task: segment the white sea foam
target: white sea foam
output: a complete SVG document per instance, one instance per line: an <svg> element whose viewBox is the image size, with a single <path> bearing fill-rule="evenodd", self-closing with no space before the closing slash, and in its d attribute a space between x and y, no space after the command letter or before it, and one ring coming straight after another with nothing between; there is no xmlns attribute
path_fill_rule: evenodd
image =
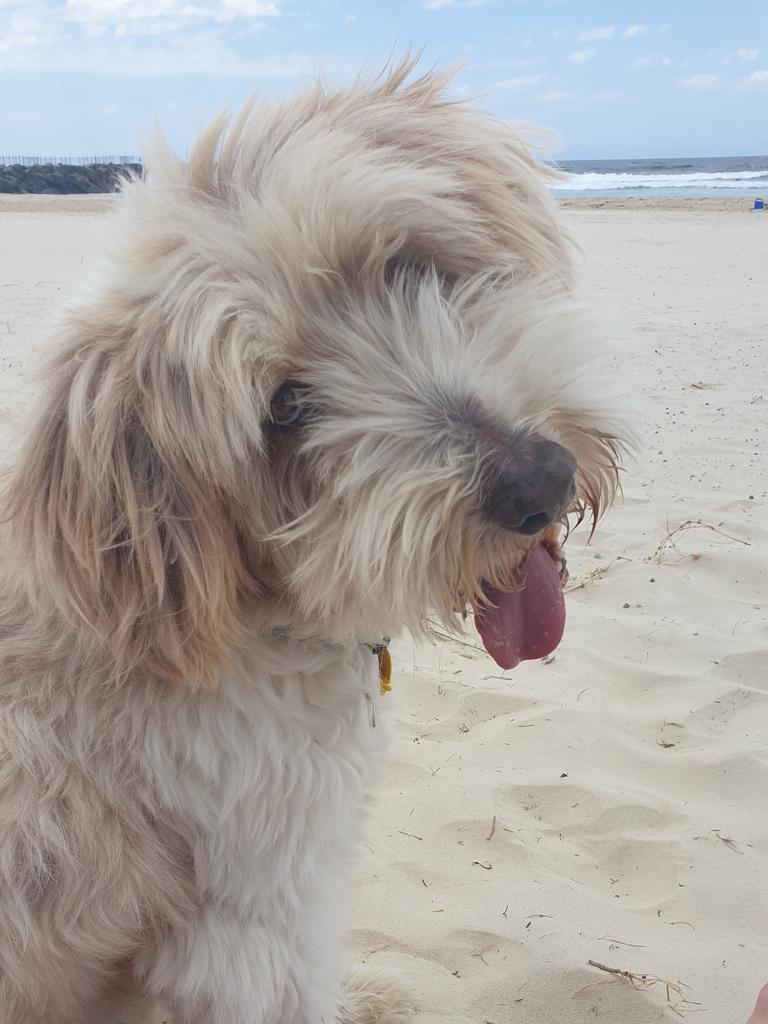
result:
<svg viewBox="0 0 768 1024"><path fill-rule="evenodd" d="M751 190L768 192L768 173L764 170L747 171L703 172L674 174L664 173L572 173L567 181L553 185L554 190L579 191L611 191L652 189L709 190Z"/></svg>

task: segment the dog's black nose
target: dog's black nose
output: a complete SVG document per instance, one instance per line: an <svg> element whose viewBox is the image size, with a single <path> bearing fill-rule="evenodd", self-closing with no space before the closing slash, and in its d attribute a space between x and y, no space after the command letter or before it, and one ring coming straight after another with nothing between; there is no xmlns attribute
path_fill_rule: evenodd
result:
<svg viewBox="0 0 768 1024"><path fill-rule="evenodd" d="M506 529L528 535L534 534L557 522L575 498L575 475L577 464L572 454L558 443L533 435L521 441L511 457L505 457L503 466L491 481L483 507L487 515L500 526Z"/></svg>

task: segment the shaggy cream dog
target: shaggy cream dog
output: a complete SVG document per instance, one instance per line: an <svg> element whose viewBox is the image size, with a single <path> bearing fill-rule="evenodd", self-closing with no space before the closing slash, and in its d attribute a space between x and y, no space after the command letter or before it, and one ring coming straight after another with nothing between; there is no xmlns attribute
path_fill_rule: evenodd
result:
<svg viewBox="0 0 768 1024"><path fill-rule="evenodd" d="M569 248L544 183L545 172L510 128L442 98L445 75L409 81L407 62L379 80L332 94L319 87L286 102L247 107L231 126L215 121L183 164L159 140L145 180L124 189L111 263L65 320L7 497L0 618L0 1020L5 1024L78 1024L115 977L129 970L185 1024L398 1024L409 1017L407 1001L385 977L362 973L342 992L337 967L348 864L360 832L366 786L386 743L379 674L383 637L408 629L420 634L432 614L453 630L471 610L490 653L505 667L552 650L564 627L557 526L569 510L598 512L614 493L621 418L572 290Z"/></svg>

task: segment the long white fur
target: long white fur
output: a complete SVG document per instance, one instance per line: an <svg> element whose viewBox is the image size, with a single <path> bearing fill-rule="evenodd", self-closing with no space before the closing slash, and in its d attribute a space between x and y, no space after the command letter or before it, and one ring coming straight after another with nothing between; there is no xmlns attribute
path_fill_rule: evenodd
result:
<svg viewBox="0 0 768 1024"><path fill-rule="evenodd" d="M441 97L445 75L408 81L406 62L380 80L331 94L318 86L286 102L248 107L230 129L219 119L183 164L158 140L147 180L130 183L122 197L111 261L62 321L39 403L7 490L0 606L0 1021L4 1024L78 1024L115 978L129 972L174 1010L181 1024L403 1024L410 1014L408 996L380 972L356 972L342 994L338 964L347 869L361 827L367 787L387 743L374 659L367 645L407 627L418 633L434 613L450 628L481 599L482 580L505 580L533 542L486 522L479 507L490 456L483 425L512 440L533 430L568 447L578 460L578 502L597 511L612 499L625 425L620 403L599 368L592 330L574 295L569 243L545 186L546 173L511 129ZM314 410L307 430L281 433L269 424L271 395L290 377L303 381Z"/></svg>

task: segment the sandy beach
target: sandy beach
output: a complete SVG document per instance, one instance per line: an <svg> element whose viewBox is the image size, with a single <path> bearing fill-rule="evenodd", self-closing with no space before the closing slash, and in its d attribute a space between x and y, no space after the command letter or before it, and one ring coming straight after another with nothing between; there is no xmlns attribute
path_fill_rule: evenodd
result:
<svg viewBox="0 0 768 1024"><path fill-rule="evenodd" d="M570 540L566 637L553 658L501 674L470 632L464 640L416 646L407 638L394 643L394 688L388 699L396 730L390 766L380 784L355 880L347 958L395 969L413 985L421 1024L637 1024L689 1019L707 1024L744 1024L768 972L765 895L768 890L768 474L764 444L768 407L768 212L753 213L749 199L733 200L564 200L565 216L582 249L585 292L623 337L614 360L643 407L640 453L624 475L624 500L602 520L589 546L584 526ZM34 394L33 377L55 309L84 280L99 257L110 198L2 196L0 200L0 432L8 452ZM148 1024L165 1019L161 1012L127 1003L108 1017L113 1024Z"/></svg>

